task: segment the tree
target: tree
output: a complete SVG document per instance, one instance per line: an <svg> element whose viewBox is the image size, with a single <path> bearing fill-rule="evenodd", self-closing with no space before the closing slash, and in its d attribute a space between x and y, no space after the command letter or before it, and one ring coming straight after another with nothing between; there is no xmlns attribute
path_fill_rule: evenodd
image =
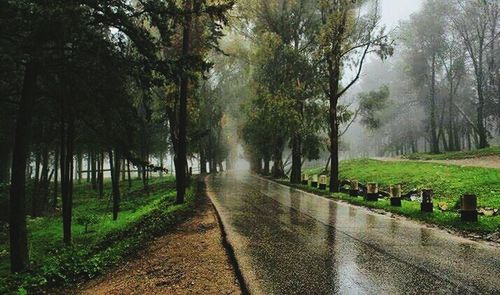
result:
<svg viewBox="0 0 500 295"><path fill-rule="evenodd" d="M488 68L487 52L498 40L498 34L495 32L499 24L499 19L494 15L498 15L499 7L495 1L458 1L457 9L452 13L451 17L454 27L462 39L469 58L473 66L473 72L475 77L477 96L476 113L477 111L476 125L477 132L479 137L478 148L484 148L488 146L487 137L487 131L485 125L485 107L487 100L487 85L488 76L486 72Z"/></svg>
<svg viewBox="0 0 500 295"><path fill-rule="evenodd" d="M414 78L415 85L421 85L421 92L423 97L429 97L423 101L429 116L429 128L431 151L433 153L439 153L438 122L437 100L436 96L437 90L437 76L439 73L441 64L440 61L444 50L445 30L446 25L445 18L446 5L442 2L438 1L427 1L424 5L422 11L412 16L409 24L406 25L406 31L404 34L404 43L409 48L410 69L410 73Z"/></svg>
<svg viewBox="0 0 500 295"><path fill-rule="evenodd" d="M365 59L370 53L374 52L382 58L392 55L393 48L387 36L379 26L378 1L374 3L370 12L362 17L356 17L355 12L365 3L347 0L332 1L320 1L319 13L321 14L322 25L318 35L319 42L317 55L321 62L321 71L324 77L323 82L326 96L329 102L329 129L331 162L330 171L330 192L338 192L340 183L339 178L339 115L339 100L359 79ZM343 88L341 84L342 68L350 64L354 67L355 75Z"/></svg>

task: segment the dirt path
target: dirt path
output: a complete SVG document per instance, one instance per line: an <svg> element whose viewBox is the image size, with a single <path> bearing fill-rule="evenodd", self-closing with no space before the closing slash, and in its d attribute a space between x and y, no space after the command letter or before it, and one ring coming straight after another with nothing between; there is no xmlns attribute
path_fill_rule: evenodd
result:
<svg viewBox="0 0 500 295"><path fill-rule="evenodd" d="M99 279L90 282L84 285L74 293L78 294L190 294L242 294L233 268L222 244L221 233L216 217L215 212L205 195L197 208L195 216L184 222L174 231L156 239L137 257Z"/></svg>
<svg viewBox="0 0 500 295"><path fill-rule="evenodd" d="M463 166L477 167L490 168L500 169L500 156L484 156L486 157L474 158L465 159L443 160L410 160L397 157L391 158L373 158L375 159L385 161L412 161L427 162L434 163L447 164Z"/></svg>

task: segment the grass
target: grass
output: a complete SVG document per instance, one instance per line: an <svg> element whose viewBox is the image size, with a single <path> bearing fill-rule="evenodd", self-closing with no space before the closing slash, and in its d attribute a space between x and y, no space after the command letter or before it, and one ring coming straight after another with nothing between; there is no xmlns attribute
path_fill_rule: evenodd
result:
<svg viewBox="0 0 500 295"><path fill-rule="evenodd" d="M402 157L411 160L444 160L463 159L476 158L488 156L500 156L500 146L496 146L487 148L470 151L448 152L439 154L417 153L405 155Z"/></svg>
<svg viewBox="0 0 500 295"><path fill-rule="evenodd" d="M176 222L179 217L190 211L194 202L194 190L192 186L188 191L188 198L186 204L174 205L175 195L174 179L170 177L151 179L149 193L143 190L141 181L134 181L131 189L127 190L125 183L122 189L123 195L118 220L112 221L111 205L110 198L98 199L96 194L87 184L75 185L74 198L73 224L72 228L73 242L71 247L65 247L62 242L62 226L60 214L28 220L28 234L30 259L32 263L32 269L29 273L16 275L9 275L8 243L6 239L0 240L0 253L5 253L0 259L0 293L6 293L18 290L26 290L30 291L50 288L91 278L103 272L105 268L117 264L127 255L131 254L142 247L143 242L160 233ZM93 215L93 223L89 227L89 231L85 233L85 226L76 222L80 216L88 216ZM109 196L110 184L106 183L106 196Z"/></svg>
<svg viewBox="0 0 500 295"><path fill-rule="evenodd" d="M441 212L436 208L434 214L421 214L418 202L404 201L402 208L391 207L388 200L381 200L377 202L368 202L359 197L353 198L345 194L338 194L332 195L320 190L301 185L300 188L359 205L385 210L407 216L411 218L433 223L452 228L481 233L489 233L500 230L500 216L488 217L481 216L478 223L462 223L456 210L458 205L460 196L467 192L474 192L478 197L478 207L500 208L500 170L496 169L457 166L432 163L410 162L387 162L368 159L341 161L340 170L341 179L356 179L362 183L371 182L377 182L382 189L387 190L388 185L401 184L403 193L415 189L430 188L434 190L434 204L446 203L450 211ZM304 171L307 175L319 174L324 168L315 168Z"/></svg>

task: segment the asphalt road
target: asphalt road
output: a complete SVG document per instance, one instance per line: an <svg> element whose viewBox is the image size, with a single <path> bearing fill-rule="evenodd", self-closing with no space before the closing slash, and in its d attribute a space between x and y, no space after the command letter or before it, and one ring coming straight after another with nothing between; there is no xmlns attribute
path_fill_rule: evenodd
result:
<svg viewBox="0 0 500 295"><path fill-rule="evenodd" d="M485 244L464 239L435 228L430 228L408 220L375 213L366 209L330 200L284 186L246 174L208 177L208 192L220 215L243 275L252 294L472 294L476 293L500 294L500 249Z"/></svg>

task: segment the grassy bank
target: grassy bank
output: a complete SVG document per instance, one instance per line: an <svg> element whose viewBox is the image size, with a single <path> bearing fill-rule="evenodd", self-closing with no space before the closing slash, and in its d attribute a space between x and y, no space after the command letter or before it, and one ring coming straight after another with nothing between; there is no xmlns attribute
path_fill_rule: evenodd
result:
<svg viewBox="0 0 500 295"><path fill-rule="evenodd" d="M413 160L450 160L461 159L478 158L488 156L500 156L500 146L493 147L482 149L470 151L448 152L439 154L417 153L412 154L404 155L403 158Z"/></svg>
<svg viewBox="0 0 500 295"><path fill-rule="evenodd" d="M441 225L447 227L481 233L489 233L500 230L500 216L487 217L481 216L478 223L464 223L460 221L459 216L456 210L460 196L467 192L474 192L478 197L478 206L500 208L500 171L496 169L479 168L414 162L386 162L374 160L351 160L342 162L340 166L341 179L356 179L363 183L370 182L377 182L382 189L386 190L389 185L401 183L403 193L415 189L432 188L435 194L434 201L435 206L439 203L446 203L450 210L442 212L436 207L434 214L421 214L419 202L403 201L402 208L391 207L388 200L381 200L377 202L368 202L359 197L351 197L345 194L332 194L305 186L299 185L298 187L310 191L346 201L353 204L366 206L372 208L382 209L420 220ZM318 174L323 168L305 170L307 174Z"/></svg>
<svg viewBox="0 0 500 295"><path fill-rule="evenodd" d="M73 229L73 246L65 247L62 243L62 230L61 217L56 215L29 220L28 224L30 260L32 261L32 271L24 274L10 275L8 271L9 264L8 253L8 241L4 238L0 244L0 252L5 253L0 259L0 294L29 291L38 293L51 288L92 278L102 273L107 267L115 265L120 262L128 255L132 254L142 247L143 243L169 228L190 211L194 202L194 188L189 188L187 202L181 205L174 205L175 195L174 178L165 178L151 180L149 192L142 190L140 181L134 182L132 189L125 193L121 203L121 210L117 221L112 221L111 210L111 203L108 198L99 200L95 193L86 184L75 186ZM88 220L90 216L93 222L85 233L84 220Z"/></svg>

